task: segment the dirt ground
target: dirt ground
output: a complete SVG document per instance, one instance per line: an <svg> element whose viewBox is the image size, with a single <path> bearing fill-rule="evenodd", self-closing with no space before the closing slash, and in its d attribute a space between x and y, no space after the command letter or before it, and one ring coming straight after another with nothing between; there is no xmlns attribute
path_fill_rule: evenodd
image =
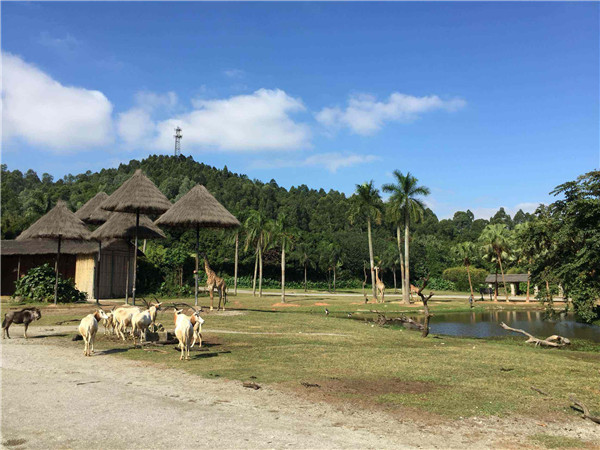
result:
<svg viewBox="0 0 600 450"><path fill-rule="evenodd" d="M578 420L571 423L542 423L520 418L471 418L460 421L446 422L399 418L382 412L334 405L279 391L268 386L255 390L244 388L240 382L202 379L177 370L111 357L108 350L87 358L82 355L83 342L77 349L57 345L51 339L35 338L46 333L45 327L30 327L30 340L23 339L19 329L14 329L14 339L2 341L2 443L4 448L212 448L470 448L535 447L528 437L539 433L580 439L590 447L599 442L600 428L588 421ZM75 332L75 326L54 327L53 333ZM428 389L424 384L413 389Z"/></svg>

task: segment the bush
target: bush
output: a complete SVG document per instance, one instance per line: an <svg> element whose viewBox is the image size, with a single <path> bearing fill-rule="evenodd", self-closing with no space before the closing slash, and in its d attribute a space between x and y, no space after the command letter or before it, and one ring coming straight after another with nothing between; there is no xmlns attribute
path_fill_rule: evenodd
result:
<svg viewBox="0 0 600 450"><path fill-rule="evenodd" d="M54 301L54 290L56 278L54 269L48 264L43 265L29 270L26 275L20 278L16 283L16 289L13 297L22 297L30 301ZM58 302L64 303L83 302L87 301L87 294L76 289L75 285L72 279L64 279L59 276L58 283Z"/></svg>
<svg viewBox="0 0 600 450"><path fill-rule="evenodd" d="M431 277L427 284L426 290L438 290L453 291L457 290L455 283L441 278ZM422 284L419 284L419 288L420 286Z"/></svg>
<svg viewBox="0 0 600 450"><path fill-rule="evenodd" d="M458 267L452 267L444 270L443 275L444 280L453 282L458 290L463 291L469 291L469 284L467 270L463 265ZM483 284L488 273L487 270L470 267L470 275L474 290L481 284Z"/></svg>

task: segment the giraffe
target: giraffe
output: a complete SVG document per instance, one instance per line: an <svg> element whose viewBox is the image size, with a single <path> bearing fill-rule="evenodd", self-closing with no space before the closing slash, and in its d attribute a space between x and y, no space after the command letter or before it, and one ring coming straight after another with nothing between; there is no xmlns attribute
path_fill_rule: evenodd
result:
<svg viewBox="0 0 600 450"><path fill-rule="evenodd" d="M223 301L223 312L225 309L225 304L227 300L226 288L226 284L224 279L218 276L210 267L206 256L204 256L204 263L205 271L207 275L207 279L206 286L209 290L211 302L210 310L213 310L213 296L215 287L218 291L219 295L219 302L217 310L219 310L221 306L221 302Z"/></svg>
<svg viewBox="0 0 600 450"><path fill-rule="evenodd" d="M379 266L375 266L376 287L377 289L378 297L380 297L382 303L384 302L385 286L383 282L379 277Z"/></svg>

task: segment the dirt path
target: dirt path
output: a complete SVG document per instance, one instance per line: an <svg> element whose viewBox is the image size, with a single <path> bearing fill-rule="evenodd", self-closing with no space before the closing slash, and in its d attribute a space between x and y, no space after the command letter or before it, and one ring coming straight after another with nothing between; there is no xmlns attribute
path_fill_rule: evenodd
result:
<svg viewBox="0 0 600 450"><path fill-rule="evenodd" d="M242 387L240 382L201 379L184 372L116 358L100 352L89 358L82 357L81 349L57 346L47 339L15 339L2 341L2 443L13 448L210 448L411 448L415 447L442 448L488 447L500 444L518 444L531 431L518 421L502 422L497 419L427 427L413 422L401 422L382 413L351 411L342 412L327 404L309 402L266 387L256 391ZM577 424L579 436L587 440L598 431L582 422ZM30 328L32 337L43 332L41 328ZM542 431L531 422L534 432L549 431L548 426Z"/></svg>

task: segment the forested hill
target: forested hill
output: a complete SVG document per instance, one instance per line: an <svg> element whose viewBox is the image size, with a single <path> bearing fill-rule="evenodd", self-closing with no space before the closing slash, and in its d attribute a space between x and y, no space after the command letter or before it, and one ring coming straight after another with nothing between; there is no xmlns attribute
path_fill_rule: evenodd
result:
<svg viewBox="0 0 600 450"><path fill-rule="evenodd" d="M175 201L197 184L202 184L229 210L243 222L251 210L258 210L268 218L274 219L284 212L288 226L294 233L296 242L305 244L314 254L312 258L313 276L323 277L316 273L321 262L319 249L333 242L338 243L341 249L343 265L338 275L343 278L362 278L363 261L368 260L367 241L363 223L351 224L348 218L349 200L346 195L334 190L328 191L310 189L304 185L287 190L272 180L266 183L230 172L226 167L219 169L195 161L192 157L153 155L141 161L133 160L117 168L66 176L58 180L47 174L38 175L32 169L25 173L2 166L2 239L12 239L52 208L59 198L67 201L72 210L76 210L100 190L110 194L139 168L151 179L170 200ZM455 261L450 250L454 244L465 241L475 241L489 221L480 219L475 220L471 211L457 211L452 219L440 221L428 208L422 221L413 226L411 253L415 278L428 271L434 276L439 276L444 269L460 262ZM393 254L395 226L385 223L374 228L374 249L378 258L385 260L387 254ZM231 246L224 247L212 232L204 241L205 248L218 266L230 260ZM529 218L520 210L513 219L502 209L491 219L492 223L505 223L510 229ZM189 243L192 250L191 239L186 235L170 235L167 241L160 244L166 248ZM253 255L249 252L242 255L242 270L253 268ZM275 254L271 259L267 258L267 274L276 279ZM291 261L291 278L300 277L300 264Z"/></svg>

